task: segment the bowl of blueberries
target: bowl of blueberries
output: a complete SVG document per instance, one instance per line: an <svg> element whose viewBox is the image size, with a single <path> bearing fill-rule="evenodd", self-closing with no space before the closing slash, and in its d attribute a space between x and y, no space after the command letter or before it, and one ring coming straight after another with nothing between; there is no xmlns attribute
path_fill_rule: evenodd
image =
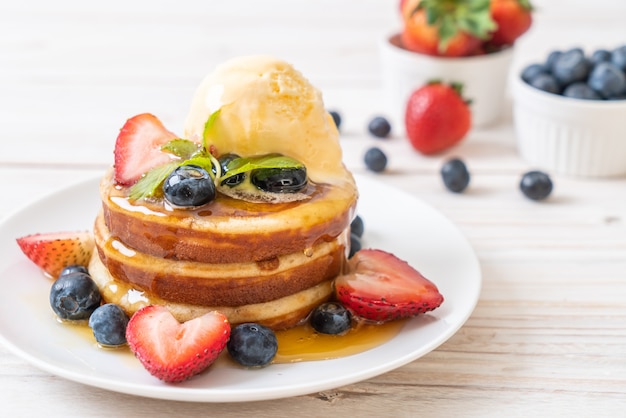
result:
<svg viewBox="0 0 626 418"><path fill-rule="evenodd" d="M626 44L613 49L595 49L587 52L581 48L553 51L543 61L530 63L523 68L521 72L513 77L513 117L519 152L528 162L548 170L567 175L586 177L613 177L626 175Z"/></svg>

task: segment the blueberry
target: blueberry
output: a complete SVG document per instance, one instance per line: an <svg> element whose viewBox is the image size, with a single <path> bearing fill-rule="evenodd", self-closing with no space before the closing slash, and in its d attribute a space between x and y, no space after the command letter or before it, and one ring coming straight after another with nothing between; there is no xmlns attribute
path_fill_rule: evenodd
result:
<svg viewBox="0 0 626 418"><path fill-rule="evenodd" d="M602 62L610 62L611 60L612 55L610 51L603 49L598 49L593 52L590 58L592 65L596 65Z"/></svg>
<svg viewBox="0 0 626 418"><path fill-rule="evenodd" d="M300 191L307 186L307 173L305 167L290 167L288 168L269 168L253 170L250 174L250 180L253 185L262 190L274 193L295 193Z"/></svg>
<svg viewBox="0 0 626 418"><path fill-rule="evenodd" d="M388 120L381 116L377 116L370 121L368 125L368 131L374 136L380 138L385 138L390 134L391 130L391 126Z"/></svg>
<svg viewBox="0 0 626 418"><path fill-rule="evenodd" d="M59 275L59 277L70 274L75 273L80 273L89 274L87 267L86 267L82 265L74 264L75 265L70 265L63 268Z"/></svg>
<svg viewBox="0 0 626 418"><path fill-rule="evenodd" d="M545 66L549 72L552 72L556 61L563 53L564 52L556 50L551 52L550 52L548 56L546 61Z"/></svg>
<svg viewBox="0 0 626 418"><path fill-rule="evenodd" d="M560 94L560 88L559 84L553 76L549 74L538 74L535 78L531 79L529 84L534 87L540 90L555 94Z"/></svg>
<svg viewBox="0 0 626 418"><path fill-rule="evenodd" d="M387 165L387 157L383 151L376 147L374 147L367 150L364 156L364 160L366 167L370 170L374 172L380 172L384 171Z"/></svg>
<svg viewBox="0 0 626 418"><path fill-rule="evenodd" d="M441 174L444 185L449 190L456 193L461 193L466 189L470 181L470 175L464 162L456 157L444 163L441 169Z"/></svg>
<svg viewBox="0 0 626 418"><path fill-rule="evenodd" d="M328 112L331 116L338 130L340 128L342 120L341 115L336 111L332 110Z"/></svg>
<svg viewBox="0 0 626 418"><path fill-rule="evenodd" d="M603 97L606 98L620 95L622 93L626 90L626 77L624 73L612 63L605 62L601 62L594 67L589 77L588 82L589 86Z"/></svg>
<svg viewBox="0 0 626 418"><path fill-rule="evenodd" d="M577 99L592 100L600 100L602 99L599 94L590 87L587 83L581 82L575 82L566 87L563 92L563 96Z"/></svg>
<svg viewBox="0 0 626 418"><path fill-rule="evenodd" d="M590 68L590 64L583 51L579 48L574 48L564 53L556 59L552 72L558 83L563 87L577 81L584 81L588 76Z"/></svg>
<svg viewBox="0 0 626 418"><path fill-rule="evenodd" d="M352 221L350 225L350 232L353 234L357 235L358 237L362 237L364 232L364 223L362 218L358 215L356 215L354 219Z"/></svg>
<svg viewBox="0 0 626 418"><path fill-rule="evenodd" d="M521 77L524 82L529 83L536 77L540 74L548 74L549 72L545 65L539 64L531 64L524 68L521 74Z"/></svg>
<svg viewBox="0 0 626 418"><path fill-rule="evenodd" d="M527 198L534 200L542 200L548 197L551 193L553 188L553 184L548 174L541 171L529 171L523 175L520 184L520 189Z"/></svg>
<svg viewBox="0 0 626 418"><path fill-rule="evenodd" d="M567 50L566 53L569 52L574 52L582 54L584 54L584 52L583 48L579 47L573 47L575 48L571 48L568 52Z"/></svg>
<svg viewBox="0 0 626 418"><path fill-rule="evenodd" d="M96 340L100 345L110 347L118 346L126 344L126 329L129 319L127 315L119 305L110 303L99 306L91 315L88 323Z"/></svg>
<svg viewBox="0 0 626 418"><path fill-rule="evenodd" d="M238 155L233 153L224 154L217 159L220 164L221 170L221 176L228 172L228 164L237 159L242 158ZM234 187L241 183L245 180L246 173L240 173L223 180L220 184L223 186Z"/></svg>
<svg viewBox="0 0 626 418"><path fill-rule="evenodd" d="M327 302L320 305L313 310L310 317L310 324L319 333L336 335L341 334L347 331L351 328L351 314L341 303L335 302Z"/></svg>
<svg viewBox="0 0 626 418"><path fill-rule="evenodd" d="M626 72L626 45L624 45L619 47L612 51L611 58L611 62L621 70Z"/></svg>
<svg viewBox="0 0 626 418"><path fill-rule="evenodd" d="M184 165L175 169L165 180L163 186L163 190L165 197L171 204L181 207L194 207L203 205L209 202L215 198L216 191L215 186L211 177L207 171L201 167L194 165Z"/></svg>
<svg viewBox="0 0 626 418"><path fill-rule="evenodd" d="M226 153L228 154L223 154L219 157L217 159L219 163L221 172L220 171L220 175L224 176L224 173L228 171L228 164L234 160L240 158L240 156L234 153ZM217 176L217 171L215 165L212 164L211 170L214 175Z"/></svg>
<svg viewBox="0 0 626 418"><path fill-rule="evenodd" d="M96 284L89 275L78 272L59 277L52 286L49 297L51 306L53 310L59 318L69 320L78 320L87 319L92 313L101 303L101 296L98 288Z"/></svg>
<svg viewBox="0 0 626 418"><path fill-rule="evenodd" d="M244 323L233 328L227 345L227 349L233 359L241 365L249 367L257 367L269 364L275 356L278 348L278 344L276 336L271 329L259 324L253 323Z"/></svg>
<svg viewBox="0 0 626 418"><path fill-rule="evenodd" d="M362 238L353 233L351 233L350 236L350 249L349 253L348 258L352 258L352 256L362 248L361 239Z"/></svg>

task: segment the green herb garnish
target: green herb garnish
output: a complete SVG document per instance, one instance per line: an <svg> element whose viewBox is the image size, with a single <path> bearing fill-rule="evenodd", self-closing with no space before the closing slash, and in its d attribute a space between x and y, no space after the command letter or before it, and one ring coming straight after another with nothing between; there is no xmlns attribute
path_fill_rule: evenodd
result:
<svg viewBox="0 0 626 418"><path fill-rule="evenodd" d="M200 152L201 152L201 145L195 142L185 139L175 139L168 142L161 147L161 151L168 152L174 155L183 159L188 159Z"/></svg>
<svg viewBox="0 0 626 418"><path fill-rule="evenodd" d="M296 159L279 154L270 154L256 157L239 158L235 159L228 164L226 172L220 179L223 180L241 173L249 172L253 170L260 169L293 168L297 168L304 167L304 165Z"/></svg>
<svg viewBox="0 0 626 418"><path fill-rule="evenodd" d="M185 165L193 165L198 166L206 170L211 176L215 181L215 175L213 171L215 166L215 158L209 154L207 155L204 154L195 156L194 157L184 161L179 164L180 166Z"/></svg>
<svg viewBox="0 0 626 418"><path fill-rule="evenodd" d="M210 115L205 124L202 145L186 139L179 138L169 141L161 147L161 151L169 153L178 158L163 165L151 169L130 188L129 199L136 200L157 197L162 193L161 185L170 174L178 167L185 165L196 165L206 170L217 185L234 176L260 169L283 169L290 168L297 169L305 166L296 159L279 154L274 154L252 157L237 158L229 162L223 171L219 162L210 152L210 146L215 134L214 125L219 115L220 109Z"/></svg>
<svg viewBox="0 0 626 418"><path fill-rule="evenodd" d="M215 158L209 154L208 156L203 154L194 156L191 158L183 160L177 160L154 168L150 170L138 181L131 187L129 197L133 200L143 199L157 196L161 190L160 187L164 180L177 168L184 165L193 165L198 166L206 170L215 181L215 176L213 169L215 162Z"/></svg>
<svg viewBox="0 0 626 418"><path fill-rule="evenodd" d="M203 136L203 145L205 150L210 150L210 140L215 136L214 127L215 121L216 121L221 109L219 109L212 113L207 120L204 127Z"/></svg>
<svg viewBox="0 0 626 418"><path fill-rule="evenodd" d="M129 197L132 200L138 200L157 196L161 189L159 187L172 171L176 169L180 165L180 161L174 161L154 168L150 170L131 187Z"/></svg>

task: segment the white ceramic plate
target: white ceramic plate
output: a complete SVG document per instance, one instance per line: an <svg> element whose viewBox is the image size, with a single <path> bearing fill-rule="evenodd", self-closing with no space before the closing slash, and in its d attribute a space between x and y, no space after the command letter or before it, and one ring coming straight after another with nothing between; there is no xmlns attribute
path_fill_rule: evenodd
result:
<svg viewBox="0 0 626 418"><path fill-rule="evenodd" d="M437 310L407 322L399 334L386 343L368 351L339 359L274 365L262 369L248 370L238 367L231 362L218 360L209 371L181 384L174 385L166 384L151 376L127 350L100 350L86 333L56 321L48 303L50 282L19 250L14 238L32 233L66 230L90 229L99 206L97 179L89 180L48 196L5 219L0 226L0 286L3 290L0 294L0 340L14 353L47 372L88 385L129 394L171 400L211 402L236 402L282 398L327 390L370 378L406 364L430 352L451 337L465 322L475 307L481 287L480 267L472 248L455 226L442 215L416 198L368 178L357 178L361 196L357 210L366 223L364 246L389 251L406 260L437 284L446 301Z"/></svg>

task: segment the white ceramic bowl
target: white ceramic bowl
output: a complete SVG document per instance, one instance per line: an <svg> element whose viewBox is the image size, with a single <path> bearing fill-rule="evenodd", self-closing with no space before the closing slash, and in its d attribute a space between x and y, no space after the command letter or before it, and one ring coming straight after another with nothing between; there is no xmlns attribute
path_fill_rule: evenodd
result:
<svg viewBox="0 0 626 418"><path fill-rule="evenodd" d="M626 175L626 101L602 101L575 99L548 93L529 86L518 75L512 77L513 101L513 117L519 152L526 161L540 168L563 174L584 177L606 177Z"/></svg>
<svg viewBox="0 0 626 418"><path fill-rule="evenodd" d="M496 53L466 57L455 58L430 56L409 51L400 47L400 35L396 34L384 39L380 45L380 56L384 96L384 100L388 115L396 127L401 127L404 132L404 116L407 100L413 91L435 78L445 82L461 82L464 87L464 97L472 100L472 126L487 126L499 120L506 104L506 88L514 49L508 48Z"/></svg>

